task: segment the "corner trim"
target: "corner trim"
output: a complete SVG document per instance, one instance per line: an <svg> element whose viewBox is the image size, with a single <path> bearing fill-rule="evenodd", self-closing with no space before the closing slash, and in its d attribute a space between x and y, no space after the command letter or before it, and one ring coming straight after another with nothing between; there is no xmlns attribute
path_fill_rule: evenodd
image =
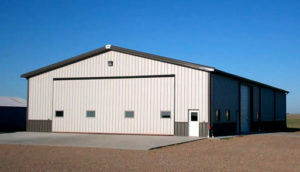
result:
<svg viewBox="0 0 300 172"><path fill-rule="evenodd" d="M26 131L28 131L28 126L29 112L29 77L27 80L27 103L26 118Z"/></svg>
<svg viewBox="0 0 300 172"><path fill-rule="evenodd" d="M213 125L212 121L213 107L213 83L214 75L211 73L209 73L208 76L209 77L208 80L208 90L209 88L208 93L209 93L208 100L208 109L209 107L208 114L208 122L209 126L208 131L208 136L211 137L212 135L211 130L213 126L211 125Z"/></svg>

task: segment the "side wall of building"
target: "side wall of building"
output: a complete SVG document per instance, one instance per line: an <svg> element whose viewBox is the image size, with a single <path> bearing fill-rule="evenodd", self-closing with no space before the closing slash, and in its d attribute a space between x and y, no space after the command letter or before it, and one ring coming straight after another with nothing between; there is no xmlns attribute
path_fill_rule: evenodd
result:
<svg viewBox="0 0 300 172"><path fill-rule="evenodd" d="M239 105L239 81L230 78L215 74L212 75L211 101L211 112L212 130L214 135L222 135L235 134L237 130L238 125ZM226 111L229 110L230 112L230 118L231 119L227 120L226 115ZM220 118L218 121L216 118L216 114L218 110L220 113Z"/></svg>
<svg viewBox="0 0 300 172"><path fill-rule="evenodd" d="M252 121L255 122L259 121L260 111L260 88L258 86L252 85L252 91L253 95L252 102L251 102L253 106L252 115Z"/></svg>
<svg viewBox="0 0 300 172"><path fill-rule="evenodd" d="M270 89L265 88L261 88L261 116L259 121L257 122L261 125L258 128L258 130L270 131L279 130L286 128L286 95L287 94L280 92Z"/></svg>
<svg viewBox="0 0 300 172"><path fill-rule="evenodd" d="M266 121L264 122L273 121L275 120L274 109L275 106L274 101L275 103L274 95L274 91L270 89L266 88L261 88L261 121Z"/></svg>
<svg viewBox="0 0 300 172"><path fill-rule="evenodd" d="M250 129L252 131L268 131L281 130L286 127L286 97L285 93L258 85L251 83L249 83L218 74L211 74L211 120L212 132L215 136L220 135L225 135L238 134L241 132L240 125L240 115L241 111L240 106L240 86L245 85L249 87L249 97L250 119L249 117ZM230 112L230 118L228 121L225 114L228 109ZM218 121L216 118L216 113L218 110L220 113L220 118Z"/></svg>
<svg viewBox="0 0 300 172"><path fill-rule="evenodd" d="M285 121L286 119L286 96L285 94L280 92L276 92L276 110L275 108L276 116L276 121Z"/></svg>
<svg viewBox="0 0 300 172"><path fill-rule="evenodd" d="M39 75L29 78L29 89L28 130L36 131L39 127L43 131L51 131L51 122L54 116L53 105L53 78L95 77L108 77L123 76L168 75L172 74L175 75L175 126L174 135L187 135L188 111L190 109L199 109L200 113L200 125L207 125L208 119L209 104L208 103L208 87L209 83L208 78L209 74L206 72L153 60L113 51L110 51L91 58L86 59ZM108 61L113 61L113 68L107 65Z"/></svg>

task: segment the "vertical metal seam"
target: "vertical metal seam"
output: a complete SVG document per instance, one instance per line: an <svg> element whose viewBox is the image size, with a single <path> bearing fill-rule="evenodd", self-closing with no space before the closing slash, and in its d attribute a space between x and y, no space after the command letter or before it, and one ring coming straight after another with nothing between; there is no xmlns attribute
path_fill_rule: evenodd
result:
<svg viewBox="0 0 300 172"><path fill-rule="evenodd" d="M51 122L50 126L51 124L51 129L49 129L51 133L53 130L53 125L54 121L53 123L54 119L54 81L52 78L52 109L51 113L52 111L51 117L52 117Z"/></svg>
<svg viewBox="0 0 300 172"><path fill-rule="evenodd" d="M176 76L174 76L174 116L173 114L174 118L174 122L173 126L174 124L173 128L174 126L173 135L175 135L175 122L176 110L175 106L176 108Z"/></svg>
<svg viewBox="0 0 300 172"><path fill-rule="evenodd" d="M189 136L189 129L190 123L189 119L190 121L189 117L190 119L189 114L189 108L187 112L188 118L187 126L187 130L186 133L187 131L187 136Z"/></svg>
<svg viewBox="0 0 300 172"><path fill-rule="evenodd" d="M211 74L209 79L210 81L210 116L209 114L210 122L209 120L210 130L212 130L213 126L213 122L212 118L213 119L212 117L214 105L213 103L214 101L214 97L213 99L214 93L213 91L214 87L214 76L215 75ZM210 135L212 136L213 133L209 132Z"/></svg>
<svg viewBox="0 0 300 172"><path fill-rule="evenodd" d="M211 80L210 82L211 78L211 74L212 73L208 72L208 115L207 113L208 117L207 116L208 120L208 124L210 124L211 118L211 101L210 103L211 99ZM210 134L210 132L208 128L206 128L206 132L208 137ZM211 125L210 126L211 128Z"/></svg>
<svg viewBox="0 0 300 172"><path fill-rule="evenodd" d="M30 127L29 122L29 78L27 78L27 102L26 117L26 131L29 131Z"/></svg>

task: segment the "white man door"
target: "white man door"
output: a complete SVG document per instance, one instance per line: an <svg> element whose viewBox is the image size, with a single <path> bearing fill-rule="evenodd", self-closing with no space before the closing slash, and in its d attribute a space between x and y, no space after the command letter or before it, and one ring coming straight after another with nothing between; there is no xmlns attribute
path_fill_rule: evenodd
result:
<svg viewBox="0 0 300 172"><path fill-rule="evenodd" d="M189 110L189 136L197 136L198 138L199 134L199 111L197 110Z"/></svg>

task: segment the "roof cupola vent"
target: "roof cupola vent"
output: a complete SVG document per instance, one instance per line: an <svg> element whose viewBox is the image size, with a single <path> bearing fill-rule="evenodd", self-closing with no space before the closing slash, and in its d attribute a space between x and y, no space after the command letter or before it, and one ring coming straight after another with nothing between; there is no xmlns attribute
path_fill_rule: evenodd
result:
<svg viewBox="0 0 300 172"><path fill-rule="evenodd" d="M105 47L106 49L110 49L111 48L111 44L107 44Z"/></svg>

